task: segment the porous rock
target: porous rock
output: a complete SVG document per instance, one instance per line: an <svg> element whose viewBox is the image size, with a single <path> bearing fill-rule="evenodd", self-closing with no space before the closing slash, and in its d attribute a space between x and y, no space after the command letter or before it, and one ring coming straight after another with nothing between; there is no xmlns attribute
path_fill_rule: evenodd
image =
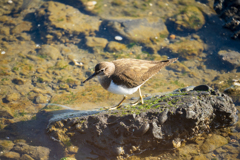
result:
<svg viewBox="0 0 240 160"><path fill-rule="evenodd" d="M224 19L226 23L225 22L224 27L229 29L234 32L233 33L232 38L236 38L239 37L240 31L240 17L239 19L240 13L240 1L238 0L230 0L232 1L226 0L215 0L214 3L214 8L217 14L218 14L220 18Z"/></svg>
<svg viewBox="0 0 240 160"><path fill-rule="evenodd" d="M237 115L237 110L231 98L225 94L214 90L207 86L206 87L200 86L202 87L196 87L192 90L184 92L175 92L170 95L166 95L154 98L150 100L145 100L145 104L134 107L124 108L111 111L102 111L97 114L88 115L84 112L83 116L71 117L50 120L47 130L49 136L60 141L63 141L67 139L75 146L79 147L77 154L74 156L78 159L83 159L90 156L93 159L98 159L99 157L103 157L111 159L122 158L135 154L140 153L145 150L150 150L155 148L172 149L173 147L172 141L177 139L186 140L191 137L197 136L199 133L208 132L219 127L226 127L236 123L238 118ZM206 91L202 90L207 87Z"/></svg>

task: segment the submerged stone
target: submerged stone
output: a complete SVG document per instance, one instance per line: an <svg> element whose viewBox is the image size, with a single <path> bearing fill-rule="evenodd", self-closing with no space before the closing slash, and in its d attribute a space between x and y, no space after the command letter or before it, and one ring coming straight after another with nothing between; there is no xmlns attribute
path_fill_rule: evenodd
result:
<svg viewBox="0 0 240 160"><path fill-rule="evenodd" d="M116 32L124 38L125 38L131 41L143 43L150 43L155 40L160 37L167 37L169 33L162 19L158 18L125 18L119 19L121 18L117 18L115 19L111 19L105 20L106 27L112 30L115 37Z"/></svg>

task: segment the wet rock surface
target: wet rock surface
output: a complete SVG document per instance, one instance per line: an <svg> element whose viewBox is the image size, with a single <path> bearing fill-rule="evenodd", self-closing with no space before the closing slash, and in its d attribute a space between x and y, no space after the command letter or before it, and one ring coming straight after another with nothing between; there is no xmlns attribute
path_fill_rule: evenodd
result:
<svg viewBox="0 0 240 160"><path fill-rule="evenodd" d="M140 153L146 150L152 150L155 148L164 148L173 149L173 141L181 144L181 141L186 140L201 133L208 132L217 128L226 127L235 124L237 121L237 110L230 97L218 91L213 90L209 87L199 86L192 90L185 92L174 92L173 94L162 96L157 96L146 101L146 105L120 109L113 111L103 111L98 114L80 117L64 118L61 120L50 120L47 130L48 135L63 144L70 143L74 146L79 147L75 157L79 159L90 157L96 159L103 157L112 159L124 157L131 155ZM202 145L204 152L209 152L215 149L215 148L208 149L209 145ZM224 139L223 141L218 143L224 144L228 142ZM216 146L221 146L220 144L216 144ZM91 157L90 153L94 153ZM180 141L177 140L179 137Z"/></svg>

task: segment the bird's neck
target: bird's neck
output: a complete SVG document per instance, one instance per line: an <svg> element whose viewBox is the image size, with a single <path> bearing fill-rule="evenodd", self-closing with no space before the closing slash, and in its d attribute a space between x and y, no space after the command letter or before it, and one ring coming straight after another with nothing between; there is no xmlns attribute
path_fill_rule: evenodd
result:
<svg viewBox="0 0 240 160"><path fill-rule="evenodd" d="M107 90L110 85L111 81L111 79L107 76L98 76L98 79L102 87Z"/></svg>

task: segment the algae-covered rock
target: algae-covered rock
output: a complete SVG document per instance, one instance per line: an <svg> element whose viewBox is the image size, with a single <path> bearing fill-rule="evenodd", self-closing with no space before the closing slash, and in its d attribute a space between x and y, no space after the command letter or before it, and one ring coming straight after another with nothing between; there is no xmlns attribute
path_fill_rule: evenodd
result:
<svg viewBox="0 0 240 160"><path fill-rule="evenodd" d="M21 9L23 2L23 0L10 0L12 1L6 0L1 0L0 3L0 17L5 14L15 13L17 12Z"/></svg>
<svg viewBox="0 0 240 160"><path fill-rule="evenodd" d="M175 24L178 30L182 31L184 29L189 29L197 31L198 30L205 24L205 19L203 14L197 7L193 6L188 6L179 13L180 14L175 15L175 17L171 19Z"/></svg>
<svg viewBox="0 0 240 160"><path fill-rule="evenodd" d="M22 154L27 154L33 158L34 159L48 160L49 158L50 150L48 148L40 146L31 146L24 143L20 143L22 142L18 143L13 147L13 149L14 151L19 153Z"/></svg>
<svg viewBox="0 0 240 160"><path fill-rule="evenodd" d="M19 160L34 160L32 157L27 154L23 154Z"/></svg>
<svg viewBox="0 0 240 160"><path fill-rule="evenodd" d="M212 151L219 147L220 147L228 143L228 140L226 138L219 135L215 135L215 134L205 140L205 142L201 145L200 149L201 149L203 153L207 153Z"/></svg>
<svg viewBox="0 0 240 160"><path fill-rule="evenodd" d="M0 140L0 151L8 151L12 149L14 145L14 143L10 140Z"/></svg>
<svg viewBox="0 0 240 160"><path fill-rule="evenodd" d="M74 37L78 37L80 34L89 35L95 35L95 32L99 30L99 27L101 22L99 18L86 15L82 14L79 10L73 7L66 5L62 3L50 1L42 5L40 9L38 9L36 13L40 24L44 24L39 27L42 38L43 39L48 42L51 42L55 40L60 40L63 42L70 42Z"/></svg>
<svg viewBox="0 0 240 160"><path fill-rule="evenodd" d="M185 92L175 92L169 95L157 96L156 97L145 101L145 105L138 105L134 107L124 107L116 110L106 111L102 110L96 111L82 111L71 113L60 115L50 119L47 129L49 136L60 141L64 144L71 144L79 148L76 154L76 159L84 159L89 156L93 159L97 159L102 156L111 159L123 158L127 156L136 154L146 150L157 149L173 149L173 141L180 140L187 140L202 133L210 131L218 127L229 126L237 122L237 110L230 97L224 94L214 90L207 86L202 85ZM202 148L206 152L221 145L227 143L222 136L213 139L219 142L208 150L205 145L207 140L203 143ZM189 149L186 154L190 153L194 155L198 154L197 148L194 150ZM99 114L93 114L97 112Z"/></svg>
<svg viewBox="0 0 240 160"><path fill-rule="evenodd" d="M56 59L61 58L61 55L59 50L53 46L49 45L42 45L40 50L38 51L38 55L43 58L49 58L53 60L58 60Z"/></svg>
<svg viewBox="0 0 240 160"><path fill-rule="evenodd" d="M1 107L0 110L0 118L3 118L12 119L14 116L10 108L8 107Z"/></svg>
<svg viewBox="0 0 240 160"><path fill-rule="evenodd" d="M22 22L14 27L11 31L11 34L19 34L23 32L24 31L31 31L29 30L33 27L32 26L31 22L25 21Z"/></svg>
<svg viewBox="0 0 240 160"><path fill-rule="evenodd" d="M10 32L10 28L8 27L1 27L0 30L0 34L1 34L5 36L9 36Z"/></svg>
<svg viewBox="0 0 240 160"><path fill-rule="evenodd" d="M116 52L126 49L126 45L120 43L118 42L112 41L108 43L106 49L110 52Z"/></svg>
<svg viewBox="0 0 240 160"><path fill-rule="evenodd" d="M11 93L10 93L6 96L6 100L10 102L19 100L20 96L20 94L15 92Z"/></svg>
<svg viewBox="0 0 240 160"><path fill-rule="evenodd" d="M165 47L169 49L175 54L178 54L178 56L188 60L191 59L198 57L201 55L204 49L204 44L202 40L196 40L192 39L190 40L185 40L178 42L169 44L169 45Z"/></svg>
<svg viewBox="0 0 240 160"><path fill-rule="evenodd" d="M20 158L20 154L16 152L10 151L5 153L4 153L3 157L7 159L19 159Z"/></svg>
<svg viewBox="0 0 240 160"><path fill-rule="evenodd" d="M40 94L35 97L35 102L38 104L44 104L48 102L48 97L44 95Z"/></svg>
<svg viewBox="0 0 240 160"><path fill-rule="evenodd" d="M107 45L108 41L108 40L104 38L94 37L86 37L86 46L89 47L94 48L95 47L99 47L103 49Z"/></svg>

